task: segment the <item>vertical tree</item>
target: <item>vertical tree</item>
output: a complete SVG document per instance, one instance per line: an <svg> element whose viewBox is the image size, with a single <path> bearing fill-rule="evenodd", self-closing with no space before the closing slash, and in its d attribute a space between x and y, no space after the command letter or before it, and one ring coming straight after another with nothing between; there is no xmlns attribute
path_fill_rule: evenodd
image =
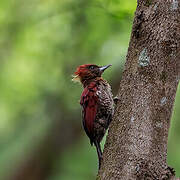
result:
<svg viewBox="0 0 180 180"><path fill-rule="evenodd" d="M113 121L110 126L104 150L102 166L98 174L98 179L104 180L111 179L173 179L175 174L174 170L167 165L167 144L169 125L178 83L180 78L180 0L137 0L137 5L127 57L125 67L118 94L118 100Z"/></svg>

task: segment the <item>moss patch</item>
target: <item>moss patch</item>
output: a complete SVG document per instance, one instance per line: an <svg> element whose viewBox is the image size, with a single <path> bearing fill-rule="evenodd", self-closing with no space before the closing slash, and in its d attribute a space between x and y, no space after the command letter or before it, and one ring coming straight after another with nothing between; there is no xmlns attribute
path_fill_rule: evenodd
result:
<svg viewBox="0 0 180 180"><path fill-rule="evenodd" d="M152 5L152 0L146 0L145 5L145 6L150 7L148 6Z"/></svg>

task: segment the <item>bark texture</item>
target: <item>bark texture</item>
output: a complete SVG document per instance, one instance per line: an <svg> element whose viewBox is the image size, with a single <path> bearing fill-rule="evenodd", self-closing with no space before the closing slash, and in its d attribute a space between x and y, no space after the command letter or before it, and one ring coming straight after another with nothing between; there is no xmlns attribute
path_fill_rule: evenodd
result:
<svg viewBox="0 0 180 180"><path fill-rule="evenodd" d="M128 52L125 67L118 94L119 99L116 108L113 120L110 126L103 154L103 159L101 167L98 173L97 179L105 180L124 179L130 180L137 179L157 179L162 180L175 178L175 173L173 169L167 165L167 147L168 133L173 106L177 88L180 77L180 0L138 0Z"/></svg>

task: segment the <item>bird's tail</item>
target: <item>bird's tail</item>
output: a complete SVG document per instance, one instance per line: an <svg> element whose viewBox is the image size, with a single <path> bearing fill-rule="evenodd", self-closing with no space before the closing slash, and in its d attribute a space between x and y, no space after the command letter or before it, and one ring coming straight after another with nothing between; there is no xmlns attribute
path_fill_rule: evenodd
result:
<svg viewBox="0 0 180 180"><path fill-rule="evenodd" d="M99 164L99 170L101 166L102 157L102 153L100 143L96 141L94 141L94 146L95 144L98 156Z"/></svg>

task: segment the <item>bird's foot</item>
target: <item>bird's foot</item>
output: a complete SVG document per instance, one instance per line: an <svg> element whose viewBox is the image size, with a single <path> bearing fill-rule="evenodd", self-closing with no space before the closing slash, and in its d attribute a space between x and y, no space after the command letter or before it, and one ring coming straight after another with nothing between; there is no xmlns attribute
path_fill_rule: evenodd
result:
<svg viewBox="0 0 180 180"><path fill-rule="evenodd" d="M115 104L116 106L119 100L118 96L115 96L113 99L113 100Z"/></svg>

